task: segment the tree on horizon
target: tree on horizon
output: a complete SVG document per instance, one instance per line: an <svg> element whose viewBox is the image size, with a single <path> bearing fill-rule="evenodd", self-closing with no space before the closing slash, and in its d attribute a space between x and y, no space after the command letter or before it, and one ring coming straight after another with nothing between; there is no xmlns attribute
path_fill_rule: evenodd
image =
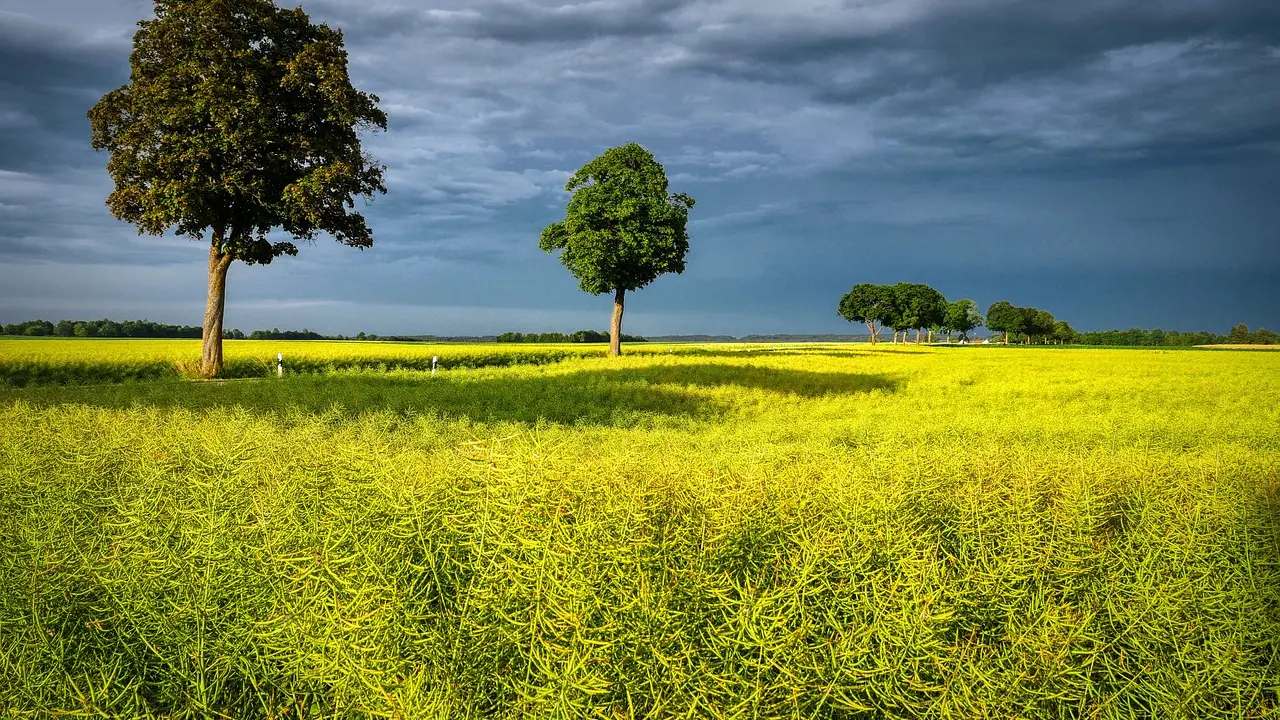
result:
<svg viewBox="0 0 1280 720"><path fill-rule="evenodd" d="M573 194L567 205L565 220L549 224L542 232L539 245L547 254L561 249L561 261L579 281L580 289L593 295L614 293L614 304L610 327L610 356L620 356L625 293L643 288L665 273L683 273L689 242L687 229L688 213L696 201L684 193L669 194L665 170L649 151L634 142L610 149L578 170L564 188Z"/></svg>

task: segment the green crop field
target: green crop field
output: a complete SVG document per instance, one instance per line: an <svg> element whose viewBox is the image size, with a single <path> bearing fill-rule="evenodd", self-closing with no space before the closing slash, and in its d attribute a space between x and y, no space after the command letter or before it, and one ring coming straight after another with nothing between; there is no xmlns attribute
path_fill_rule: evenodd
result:
<svg viewBox="0 0 1280 720"><path fill-rule="evenodd" d="M228 366L247 379L201 384L179 379L199 350L195 341L0 341L0 717L808 718L1279 718L1280 706L1280 354L1194 351L834 346L631 346L619 361L596 356L603 348L228 342ZM434 354L449 362L436 376L422 370ZM273 378L276 351L292 372Z"/></svg>

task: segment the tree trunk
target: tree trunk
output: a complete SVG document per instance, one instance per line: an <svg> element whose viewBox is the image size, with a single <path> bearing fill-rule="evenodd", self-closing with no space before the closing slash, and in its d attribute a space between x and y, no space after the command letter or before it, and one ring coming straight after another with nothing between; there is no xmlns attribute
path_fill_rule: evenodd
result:
<svg viewBox="0 0 1280 720"><path fill-rule="evenodd" d="M1008 331L1006 330L1004 331L1003 332L1003 344L1008 344Z"/></svg>
<svg viewBox="0 0 1280 720"><path fill-rule="evenodd" d="M207 306L203 324L201 370L203 376L211 378L220 375L223 369L223 350L222 341L225 301L225 290L227 273L232 259L229 254L221 252L222 231L215 231L210 249Z"/></svg>
<svg viewBox="0 0 1280 720"><path fill-rule="evenodd" d="M872 345L875 345L877 341L877 333L874 322L866 323L870 333L870 341Z"/></svg>
<svg viewBox="0 0 1280 720"><path fill-rule="evenodd" d="M921 336L922 332L920 328L916 328L916 333L915 344L920 344L921 340Z"/></svg>
<svg viewBox="0 0 1280 720"><path fill-rule="evenodd" d="M622 321L624 310L624 300L625 290L621 288L617 288L615 294L615 299L611 323L611 331L609 356L613 357L617 357L621 355L621 339Z"/></svg>
<svg viewBox="0 0 1280 720"><path fill-rule="evenodd" d="M933 343L933 331L931 328L928 332L927 341L928 345Z"/></svg>

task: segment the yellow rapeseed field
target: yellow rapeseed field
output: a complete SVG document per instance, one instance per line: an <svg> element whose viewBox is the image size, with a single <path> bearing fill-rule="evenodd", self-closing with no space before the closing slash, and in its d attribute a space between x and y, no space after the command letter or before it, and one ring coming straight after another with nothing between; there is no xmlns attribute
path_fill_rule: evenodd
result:
<svg viewBox="0 0 1280 720"><path fill-rule="evenodd" d="M323 372L336 369L430 369L436 356L439 368L479 367L553 362L569 358L606 355L605 345L567 344L439 344L345 341L341 342L224 340L225 377L239 378L264 377L276 373L279 355L283 355L289 373ZM177 339L138 340L134 339L0 338L0 385L51 384L78 384L197 376L200 356L200 340ZM642 353L670 352L670 346L643 343L628 346L628 351Z"/></svg>
<svg viewBox="0 0 1280 720"><path fill-rule="evenodd" d="M306 373L218 383L183 383L174 370L137 383L102 368L194 359L193 341L0 341L0 366L26 386L0 388L0 717L511 717L1260 718L1280 716L1280 358L1272 353L998 347L655 346L622 358L566 357L603 348L228 342L228 358L271 364L278 347ZM484 357L527 352L519 364L460 362L433 376L405 358Z"/></svg>

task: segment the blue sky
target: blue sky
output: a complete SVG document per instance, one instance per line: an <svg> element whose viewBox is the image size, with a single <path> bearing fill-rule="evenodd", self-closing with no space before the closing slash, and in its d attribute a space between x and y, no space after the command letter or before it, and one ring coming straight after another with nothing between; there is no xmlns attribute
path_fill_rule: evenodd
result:
<svg viewBox="0 0 1280 720"><path fill-rule="evenodd" d="M838 299L854 282L927 282L950 297L1040 306L1081 329L1139 326L1224 331L1237 322L1280 328L1280 4L1270 0L1038 1L998 0L549 0L315 0L302 7L346 32L355 84L380 96L391 127L366 143L388 169L389 192L367 208L376 246L362 253L323 238L266 268L233 265L228 284L228 327L304 327L330 333L466 334L607 327L610 298L584 295L558 260L537 250L540 229L563 215L566 177L608 147L636 140L666 165L672 190L694 195L688 268L631 296L624 329L637 333L857 332L834 314ZM204 308L206 248L187 239L143 237L108 214L106 157L91 150L85 113L103 93L125 81L132 25L151 11L144 0L0 0L0 323L33 318L139 318L198 325Z"/></svg>

